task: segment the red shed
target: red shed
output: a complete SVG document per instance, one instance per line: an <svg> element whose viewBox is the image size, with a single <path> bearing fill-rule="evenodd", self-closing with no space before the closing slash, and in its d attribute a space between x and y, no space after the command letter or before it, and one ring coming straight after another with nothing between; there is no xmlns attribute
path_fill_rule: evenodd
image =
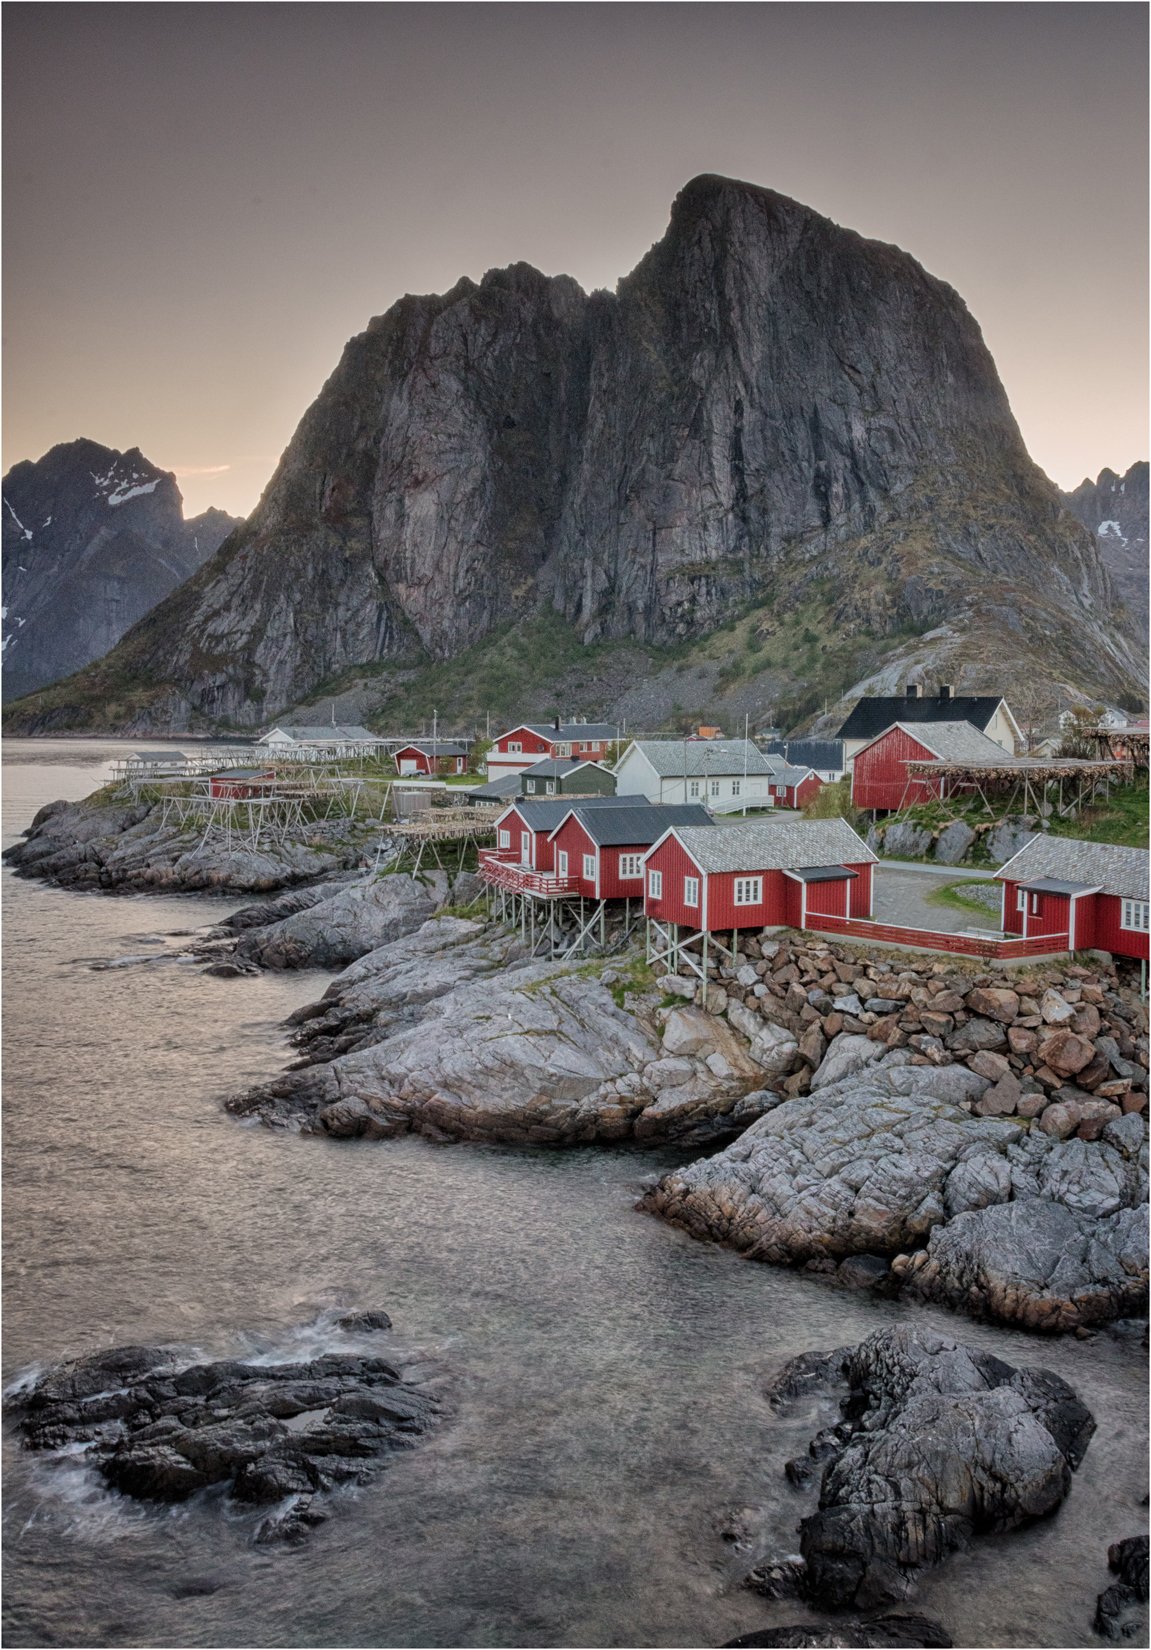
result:
<svg viewBox="0 0 1151 1650"><path fill-rule="evenodd" d="M1103 949L1120 956L1149 959L1149 856L1147 850L1038 835L996 873L1003 886L1002 928L1008 934L1029 938L1051 935L1056 950Z"/></svg>
<svg viewBox="0 0 1151 1650"><path fill-rule="evenodd" d="M938 797L941 783L926 776L909 777L907 762L955 761L991 763L1001 768L1007 759L1002 747L966 721L908 725L897 722L857 752L852 761L852 802L857 808L890 812Z"/></svg>
<svg viewBox="0 0 1151 1650"><path fill-rule="evenodd" d="M817 793L824 783L811 768L788 766L774 773L769 780L769 793L775 806L798 809L802 809Z"/></svg>
<svg viewBox="0 0 1151 1650"><path fill-rule="evenodd" d="M463 774L467 769L467 751L463 746L448 742L437 741L424 743L412 743L400 748L394 753L398 773L402 775L419 774Z"/></svg>
<svg viewBox="0 0 1151 1650"><path fill-rule="evenodd" d="M496 822L496 858L518 864L540 873L554 872L554 850L549 836L573 809L573 799L552 798L544 800L521 799L499 816ZM627 807L636 808L636 798L606 795L579 799L580 808Z"/></svg>
<svg viewBox="0 0 1151 1650"><path fill-rule="evenodd" d="M275 769L245 768L238 767L222 771L211 776L209 782L210 797L243 800L259 793L261 784L275 779Z"/></svg>
<svg viewBox="0 0 1151 1650"><path fill-rule="evenodd" d="M652 844L672 826L713 829L717 828L703 805L655 805L628 796L628 806L605 810L598 808L585 809L582 802L573 807L551 835L555 875L575 881L574 891L593 899L641 898L644 890L643 857Z"/></svg>
<svg viewBox="0 0 1151 1650"><path fill-rule="evenodd" d="M653 846L644 859L646 875L645 910L649 916L697 929L715 931L781 925L803 928L818 914L864 917L871 916L871 868L877 857L842 818L809 821L745 823L705 832L695 828L672 828Z"/></svg>

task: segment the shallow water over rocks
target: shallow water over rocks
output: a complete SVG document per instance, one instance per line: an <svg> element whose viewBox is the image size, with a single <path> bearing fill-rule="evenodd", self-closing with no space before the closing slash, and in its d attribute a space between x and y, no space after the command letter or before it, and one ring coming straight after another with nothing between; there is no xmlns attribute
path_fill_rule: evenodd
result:
<svg viewBox="0 0 1151 1650"><path fill-rule="evenodd" d="M634 1209L644 1179L684 1161L683 1153L595 1147L562 1150L301 1139L235 1123L218 1097L273 1075L291 1055L280 1022L327 983L313 972L226 980L163 962L99 971L74 961L179 949L170 932L215 921L238 902L191 898L112 899L63 893L5 875L7 1113L5 1377L110 1344L180 1342L209 1357L309 1358L347 1340L333 1320L346 1309L383 1307L395 1321L385 1354L441 1364L451 1375L455 1420L365 1488L333 1498L330 1519L298 1550L255 1546L251 1522L211 1492L170 1510L124 1502L75 1460L49 1464L7 1445L5 1639L12 1645L706 1645L806 1615L794 1602L769 1602L735 1585L764 1546L791 1553L800 1509L782 1474L822 1420L816 1402L777 1416L762 1388L796 1353L860 1339L884 1323L922 1321L1020 1364L1048 1364L1078 1388L1099 1428L1057 1518L958 1554L924 1582L915 1606L941 1618L957 1645L1088 1645L1109 1544L1146 1528L1144 1357L1117 1339L1045 1341L960 1320L941 1310L869 1299L707 1246ZM7 772L6 829L20 830L43 800L92 788L100 775L49 741Z"/></svg>

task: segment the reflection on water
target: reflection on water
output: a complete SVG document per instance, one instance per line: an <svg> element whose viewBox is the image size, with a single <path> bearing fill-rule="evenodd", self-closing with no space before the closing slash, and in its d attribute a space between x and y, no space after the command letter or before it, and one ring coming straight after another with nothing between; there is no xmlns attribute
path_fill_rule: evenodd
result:
<svg viewBox="0 0 1151 1650"><path fill-rule="evenodd" d="M1095 1594L1106 1584L1105 1545L1145 1527L1143 1385L1138 1356L1109 1340L1041 1342L926 1311L834 1294L817 1281L744 1262L634 1212L638 1178L675 1162L673 1153L306 1141L236 1124L219 1110L218 1096L275 1072L286 1056L280 1020L324 987L322 974L220 980L162 964L98 972L71 959L138 952L141 938L211 922L236 903L204 898L115 898L66 894L3 876L7 1055L5 1380L35 1363L127 1341L181 1341L210 1356L322 1346L336 1305L385 1306L396 1324L391 1344L442 1360L453 1373L454 1422L355 1495L299 1550L254 1549L249 1524L217 1494L176 1509L142 1509L106 1494L78 1460L49 1464L7 1448L7 1645L707 1645L804 1612L760 1600L731 1585L740 1561L721 1535L739 1509L758 1509L782 1551L794 1550L798 1507L780 1472L813 1431L813 1415L774 1418L760 1395L765 1377L798 1351L853 1341L883 1324L913 1317L968 1336L1012 1361L1042 1361L1075 1381L1095 1410L1100 1428L1064 1510L1044 1527L987 1543L951 1562L924 1586L922 1604L945 1620L957 1644L1088 1645ZM47 745L6 773L5 828L17 831L45 799L89 789L94 765Z"/></svg>

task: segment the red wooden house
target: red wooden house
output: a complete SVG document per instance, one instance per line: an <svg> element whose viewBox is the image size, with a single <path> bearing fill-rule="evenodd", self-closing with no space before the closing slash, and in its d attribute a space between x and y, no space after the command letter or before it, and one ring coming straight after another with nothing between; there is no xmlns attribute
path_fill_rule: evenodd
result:
<svg viewBox="0 0 1151 1650"><path fill-rule="evenodd" d="M877 857L843 819L751 823L708 830L671 827L645 855L645 912L658 920L709 932L782 925L803 929L815 925L819 915L868 918L871 914L871 868Z"/></svg>
<svg viewBox="0 0 1151 1650"><path fill-rule="evenodd" d="M559 798L539 800L525 798L516 802L497 818L495 858L541 873L552 873L554 869L554 847L549 837L573 808L573 800ZM581 798L579 805L582 809L636 805L635 797L606 796Z"/></svg>
<svg viewBox="0 0 1151 1650"><path fill-rule="evenodd" d="M248 768L237 767L209 776L209 795L214 798L242 800L261 794L261 785L276 778L274 769Z"/></svg>
<svg viewBox="0 0 1151 1650"><path fill-rule="evenodd" d="M574 758L597 762L603 760L611 743L617 738L618 730L613 724L561 723L557 717L552 724L521 724L497 736L486 758L489 779L494 780L512 772L519 773L544 758Z"/></svg>
<svg viewBox="0 0 1151 1650"><path fill-rule="evenodd" d="M443 741L415 742L397 749L394 754L398 773L402 775L463 774L467 766L467 751L463 746Z"/></svg>
<svg viewBox="0 0 1151 1650"><path fill-rule="evenodd" d="M852 802L857 808L891 812L939 797L941 781L927 776L910 777L907 762L947 762L982 763L1002 767L1012 760L1000 745L967 722L957 721L916 725L894 724L854 754L852 769Z"/></svg>
<svg viewBox="0 0 1151 1650"><path fill-rule="evenodd" d="M1005 933L1029 939L1050 936L1053 951L1099 948L1121 956L1148 960L1151 931L1149 896L1149 856L1146 850L1039 835L995 873L1003 885L1002 927Z"/></svg>
<svg viewBox="0 0 1151 1650"><path fill-rule="evenodd" d="M571 891L592 899L642 898L644 889L643 857L651 845L672 826L711 830L717 828L702 805L656 806L629 796L629 806L608 810L576 804L550 835L555 875L571 880Z"/></svg>
<svg viewBox="0 0 1151 1650"><path fill-rule="evenodd" d="M802 809L815 795L824 783L811 768L788 766L776 772L769 781L769 792L775 806L797 809Z"/></svg>

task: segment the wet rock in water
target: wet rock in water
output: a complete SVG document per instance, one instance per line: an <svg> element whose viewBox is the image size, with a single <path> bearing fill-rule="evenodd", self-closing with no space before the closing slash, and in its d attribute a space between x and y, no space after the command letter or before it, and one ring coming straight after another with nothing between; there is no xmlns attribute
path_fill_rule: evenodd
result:
<svg viewBox="0 0 1151 1650"><path fill-rule="evenodd" d="M363 879L363 873L357 869L348 871L310 886L291 890L272 901L243 907L225 918L219 926L236 931L268 926L290 916L311 908L343 891L351 883Z"/></svg>
<svg viewBox="0 0 1151 1650"><path fill-rule="evenodd" d="M356 1332L373 1332L389 1330L392 1326L392 1321L387 1313L381 1310L367 1310L346 1314L337 1320L338 1326L344 1330Z"/></svg>
<svg viewBox="0 0 1151 1650"><path fill-rule="evenodd" d="M1138 1607L1148 1602L1149 1539L1146 1534L1114 1543L1108 1550L1109 1567L1120 1579L1099 1595L1093 1626L1096 1632L1114 1641L1145 1637L1147 1611Z"/></svg>
<svg viewBox="0 0 1151 1650"><path fill-rule="evenodd" d="M886 1646L895 1650L948 1650L954 1643L940 1623L922 1615L909 1613L883 1616L864 1621L841 1621L816 1624L797 1624L748 1633L726 1642L725 1650L777 1647L781 1650L864 1650Z"/></svg>
<svg viewBox="0 0 1151 1650"><path fill-rule="evenodd" d="M63 1364L8 1400L24 1448L82 1455L117 1491L137 1499L176 1503L211 1485L227 1484L233 1502L276 1507L257 1530L257 1541L298 1540L327 1516L319 1498L340 1485L368 1483L393 1452L413 1446L437 1421L441 1409L435 1397L408 1384L384 1358L334 1352L306 1362L259 1364L229 1360L203 1364L184 1363L164 1348L118 1348ZM349 1328L386 1328L388 1315L378 1311L350 1315Z"/></svg>
<svg viewBox="0 0 1151 1650"><path fill-rule="evenodd" d="M817 1511L800 1524L805 1594L817 1608L869 1610L906 1598L919 1569L935 1565L979 1535L1008 1530L1055 1512L1065 1498L1096 1426L1090 1413L1066 1381L1045 1369L1016 1369L992 1355L922 1328L902 1326L877 1332L855 1348L848 1361L849 1392L840 1405L843 1421L818 1436L825 1463Z"/></svg>

